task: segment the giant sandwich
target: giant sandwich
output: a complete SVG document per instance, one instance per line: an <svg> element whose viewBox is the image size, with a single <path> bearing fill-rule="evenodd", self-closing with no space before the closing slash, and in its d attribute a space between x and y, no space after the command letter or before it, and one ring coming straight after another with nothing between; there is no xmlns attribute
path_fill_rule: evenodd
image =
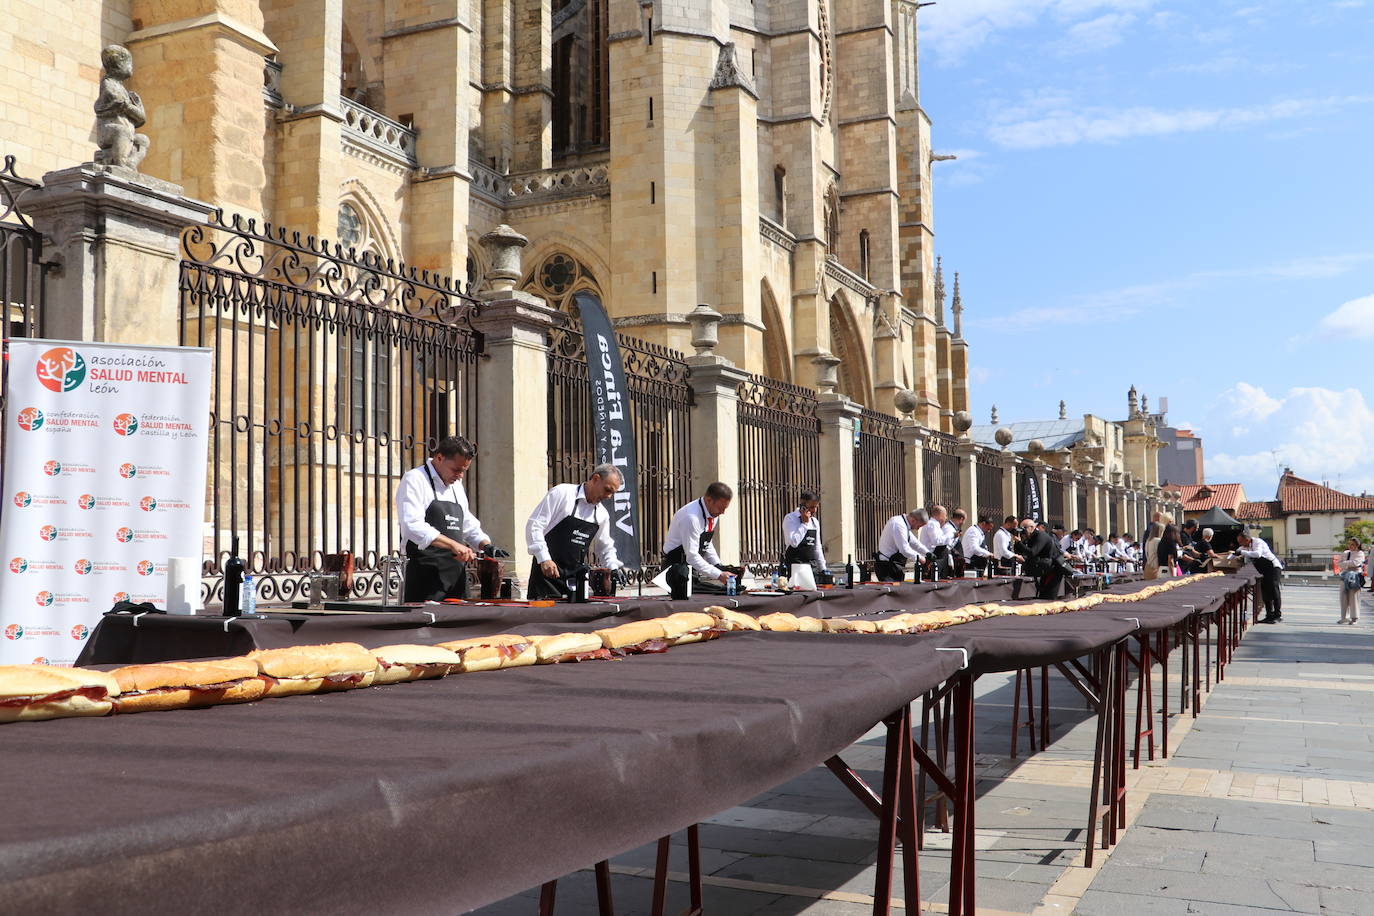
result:
<svg viewBox="0 0 1374 916"><path fill-rule="evenodd" d="M351 689L370 686L375 676L379 664L370 651L355 643L334 643L330 644L251 651L247 657L256 663L260 674L270 679L265 696L272 697Z"/></svg>
<svg viewBox="0 0 1374 916"><path fill-rule="evenodd" d="M610 651L604 647L601 637L594 633L571 632L559 634L532 637L537 652L539 664L556 664L562 662L573 662L597 659L608 659L613 657Z"/></svg>
<svg viewBox="0 0 1374 916"><path fill-rule="evenodd" d="M452 651L461 658L461 672L470 673L536 664L538 657L532 638L516 634L500 634L492 636L471 638L440 643L439 647Z"/></svg>
<svg viewBox="0 0 1374 916"><path fill-rule="evenodd" d="M719 626L716 618L709 614L698 612L679 612L657 620L664 631L665 638L673 645L679 645L698 642L718 637L723 631Z"/></svg>
<svg viewBox="0 0 1374 916"><path fill-rule="evenodd" d="M0 722L59 718L73 716L99 716L109 714L112 708L111 698L120 694L119 683L108 673L78 668L68 668L31 665L0 666Z"/></svg>
<svg viewBox="0 0 1374 916"><path fill-rule="evenodd" d="M667 651L671 643L667 637L661 620L647 620L627 623L614 627L595 631L594 634L600 638L602 646L614 656L618 657L630 654L658 653Z"/></svg>
<svg viewBox="0 0 1374 916"><path fill-rule="evenodd" d="M455 653L440 646L410 645L405 644L380 647L370 650L377 663L377 672L372 685L381 685L442 677L460 668L462 659Z"/></svg>
<svg viewBox="0 0 1374 916"><path fill-rule="evenodd" d="M111 672L120 687L119 695L114 702L115 713L123 713L168 710L232 703L248 702L262 698L268 689L268 681L261 677L259 667L253 660L241 657L222 660L179 662L126 666Z"/></svg>

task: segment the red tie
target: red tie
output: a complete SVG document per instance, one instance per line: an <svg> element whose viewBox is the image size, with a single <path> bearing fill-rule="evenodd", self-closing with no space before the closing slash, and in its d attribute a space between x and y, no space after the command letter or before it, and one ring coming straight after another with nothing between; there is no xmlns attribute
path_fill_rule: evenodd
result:
<svg viewBox="0 0 1374 916"><path fill-rule="evenodd" d="M713 531L714 525L714 518L708 516L707 520L706 529L708 533Z"/></svg>

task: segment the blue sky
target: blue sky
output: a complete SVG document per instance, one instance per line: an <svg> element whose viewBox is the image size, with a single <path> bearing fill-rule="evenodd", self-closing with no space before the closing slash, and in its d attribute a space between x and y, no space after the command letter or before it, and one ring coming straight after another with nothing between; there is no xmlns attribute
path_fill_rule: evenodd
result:
<svg viewBox="0 0 1374 916"><path fill-rule="evenodd" d="M985 423L993 403L1004 421L1054 418L1061 397L1071 413L1122 417L1132 383L1151 399L1167 396L1171 423L1190 426L1204 438L1208 482L1242 481L1251 500L1273 498L1277 463L1357 493L1374 485L1374 0L942 0L921 12L921 96L933 125L933 148L960 158L935 164L935 238L947 271L961 272L975 421Z"/></svg>

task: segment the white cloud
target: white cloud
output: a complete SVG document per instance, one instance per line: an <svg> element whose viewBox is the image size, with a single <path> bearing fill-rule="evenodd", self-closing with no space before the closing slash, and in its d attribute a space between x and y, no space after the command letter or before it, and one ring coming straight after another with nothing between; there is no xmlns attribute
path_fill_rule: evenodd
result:
<svg viewBox="0 0 1374 916"><path fill-rule="evenodd" d="M989 168L983 152L975 149L955 149L947 151L941 151L958 157L953 160L944 160L935 164L937 179L942 187L963 187L980 183L987 175Z"/></svg>
<svg viewBox="0 0 1374 916"><path fill-rule="evenodd" d="M1374 293L1345 302L1335 310L1322 318L1319 324L1319 330L1329 337L1353 338L1363 340L1374 338Z"/></svg>
<svg viewBox="0 0 1374 916"><path fill-rule="evenodd" d="M1220 410L1248 423L1233 440L1209 445L1206 461L1208 478L1215 481L1237 480L1245 483L1252 499L1269 498L1277 479L1274 465L1289 466L1302 478L1340 480L1342 489L1358 492L1374 485L1374 411L1359 388L1338 390L1316 387L1295 387L1280 397L1271 397L1259 386L1240 381L1221 395Z"/></svg>
<svg viewBox="0 0 1374 916"><path fill-rule="evenodd" d="M1097 17L1114 12L1144 11L1155 5L1155 0L961 0L931 7L921 13L922 45L940 62L953 62L979 47L1000 32L1031 27L1046 20L1076 26L1086 17Z"/></svg>
<svg viewBox="0 0 1374 916"><path fill-rule="evenodd" d="M1279 100L1265 105L1229 108L1164 110L1147 107L1135 107L1123 109L1093 108L1080 111L1065 107L1028 118L1016 118L1024 108L1010 108L995 116L987 131L989 138L999 145L1015 149L1035 149L1084 143L1115 143L1137 137L1158 136L1218 129L1233 129L1272 121L1323 115L1373 101L1374 96L1334 96L1323 98Z"/></svg>
<svg viewBox="0 0 1374 916"><path fill-rule="evenodd" d="M1061 50L1066 53L1098 51L1119 45L1122 41L1126 30L1136 22L1137 18L1133 13L1105 13L1093 19L1080 22L1070 27L1064 40L1060 45Z"/></svg>
<svg viewBox="0 0 1374 916"><path fill-rule="evenodd" d="M1071 324L1081 325L1086 312L1082 306L1066 307L1027 307L997 316L963 321L966 326L995 331L1017 333L1029 330L1042 330L1052 326ZM1115 309L1094 313L1092 319L1095 325L1115 323L1138 314L1139 309L1123 306Z"/></svg>

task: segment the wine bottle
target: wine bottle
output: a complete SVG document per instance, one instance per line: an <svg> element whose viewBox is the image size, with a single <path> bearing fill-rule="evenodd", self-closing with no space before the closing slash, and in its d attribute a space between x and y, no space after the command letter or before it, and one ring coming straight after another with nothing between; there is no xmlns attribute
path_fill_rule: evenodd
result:
<svg viewBox="0 0 1374 916"><path fill-rule="evenodd" d="M245 564L239 556L239 539L236 534L232 539L231 556L224 565L223 597L223 617L236 617L241 615L241 594Z"/></svg>
<svg viewBox="0 0 1374 916"><path fill-rule="evenodd" d="M847 555L847 560L845 568L845 577L846 583L844 588L853 590L855 581L855 569L852 562L852 555Z"/></svg>

